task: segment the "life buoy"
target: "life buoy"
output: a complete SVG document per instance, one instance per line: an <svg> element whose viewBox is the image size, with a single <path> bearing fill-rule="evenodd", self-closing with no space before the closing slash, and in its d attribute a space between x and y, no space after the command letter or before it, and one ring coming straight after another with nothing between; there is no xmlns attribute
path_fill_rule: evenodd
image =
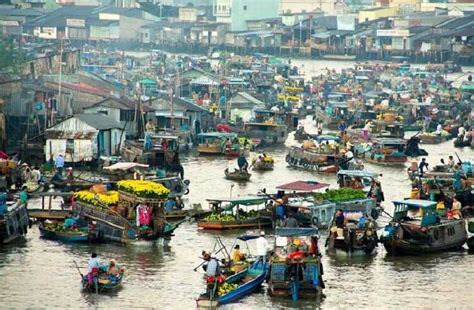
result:
<svg viewBox="0 0 474 310"><path fill-rule="evenodd" d="M314 226L317 227L318 227L319 223L319 221L318 217L313 217L311 221Z"/></svg>
<svg viewBox="0 0 474 310"><path fill-rule="evenodd" d="M190 194L189 193L190 191L188 187L184 193L184 195Z"/></svg>

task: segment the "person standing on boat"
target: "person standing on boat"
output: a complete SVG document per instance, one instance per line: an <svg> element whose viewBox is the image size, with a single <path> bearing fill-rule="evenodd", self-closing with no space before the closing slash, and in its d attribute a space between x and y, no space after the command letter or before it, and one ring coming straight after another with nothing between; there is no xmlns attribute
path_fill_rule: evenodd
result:
<svg viewBox="0 0 474 310"><path fill-rule="evenodd" d="M424 172L427 171L428 171L428 166L430 165L426 162L426 158L422 158L422 160L419 165L419 171L421 176L423 176Z"/></svg>
<svg viewBox="0 0 474 310"><path fill-rule="evenodd" d="M248 173L247 169L249 165L244 154L244 152L241 152L237 160L238 167L240 172L246 171L244 172Z"/></svg>
<svg viewBox="0 0 474 310"><path fill-rule="evenodd" d="M55 160L55 168L57 172L58 172L61 177L64 167L65 163L64 158L62 155L63 154L58 154L58 155Z"/></svg>
<svg viewBox="0 0 474 310"><path fill-rule="evenodd" d="M88 279L89 285L92 285L94 281L94 277L98 274L100 265L100 262L97 253L93 252L95 253L92 253L88 263Z"/></svg>
<svg viewBox="0 0 474 310"><path fill-rule="evenodd" d="M276 214L277 226L282 226L283 223L285 219L285 207L283 199L279 199L275 202L277 202L276 211L275 209Z"/></svg>
<svg viewBox="0 0 474 310"><path fill-rule="evenodd" d="M268 243L266 239L265 238L265 232L262 230L260 233L259 239L258 237L256 240L256 249L257 261L260 261L265 262L266 260L267 253L268 249Z"/></svg>

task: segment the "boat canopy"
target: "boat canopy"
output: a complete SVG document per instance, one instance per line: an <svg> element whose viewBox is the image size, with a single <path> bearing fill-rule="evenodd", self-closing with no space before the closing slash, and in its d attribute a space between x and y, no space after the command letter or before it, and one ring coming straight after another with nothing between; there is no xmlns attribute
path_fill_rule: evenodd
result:
<svg viewBox="0 0 474 310"><path fill-rule="evenodd" d="M405 145L406 143L407 142L403 139L391 138L378 138L373 140L374 144L391 145Z"/></svg>
<svg viewBox="0 0 474 310"><path fill-rule="evenodd" d="M323 183L321 183L317 181L297 181L293 182L277 186L276 188L282 190L298 191L305 192L310 192L324 188L329 186L329 184Z"/></svg>
<svg viewBox="0 0 474 310"><path fill-rule="evenodd" d="M308 236L319 235L319 230L316 228L293 228L279 227L275 229L275 235L278 236L282 237L303 236Z"/></svg>
<svg viewBox="0 0 474 310"><path fill-rule="evenodd" d="M251 235L247 234L245 235L241 235L236 238L237 239L243 241L247 242L245 241L253 240L259 238L259 235Z"/></svg>
<svg viewBox="0 0 474 310"><path fill-rule="evenodd" d="M393 201L394 205L405 205L409 208L431 208L435 207L437 203L433 201L416 199L408 199L406 200L397 200Z"/></svg>
<svg viewBox="0 0 474 310"><path fill-rule="evenodd" d="M378 174L367 170L339 170L337 174L338 175L346 175L352 177L364 177L373 178L377 176L378 176Z"/></svg>
<svg viewBox="0 0 474 310"><path fill-rule="evenodd" d="M213 203L225 203L225 202L229 203L233 206L240 205L257 205L265 203L268 199L269 198L258 196L243 196L239 197L223 199L207 199L208 202Z"/></svg>
<svg viewBox="0 0 474 310"><path fill-rule="evenodd" d="M198 134L198 137L201 138L236 138L238 134L234 133L216 132L209 132L207 133L202 133Z"/></svg>
<svg viewBox="0 0 474 310"><path fill-rule="evenodd" d="M408 215L408 210L412 209L420 210L419 216L421 216L420 221L420 226L429 226L437 223L438 219L438 215L436 213L436 202L432 201L415 199L409 199L405 200L399 200L393 201L395 207L394 212L393 220L397 221L402 220Z"/></svg>
<svg viewBox="0 0 474 310"><path fill-rule="evenodd" d="M148 168L149 166L150 165L136 163L134 162L119 162L107 167L104 167L105 170L126 170L138 167L141 168Z"/></svg>
<svg viewBox="0 0 474 310"><path fill-rule="evenodd" d="M323 141L332 141L339 142L340 140L340 138L336 136L330 135L317 135L313 136L310 136L319 143L321 143Z"/></svg>

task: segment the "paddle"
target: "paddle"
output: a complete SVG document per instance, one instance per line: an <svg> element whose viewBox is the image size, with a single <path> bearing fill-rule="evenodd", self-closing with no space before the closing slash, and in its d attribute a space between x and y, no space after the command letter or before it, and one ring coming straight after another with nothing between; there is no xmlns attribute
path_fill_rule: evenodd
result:
<svg viewBox="0 0 474 310"><path fill-rule="evenodd" d="M73 261L75 265L75 266L77 269L81 277L81 279L84 279L84 276L81 272L76 262L77 261Z"/></svg>
<svg viewBox="0 0 474 310"><path fill-rule="evenodd" d="M456 155L458 159L458 162L461 166L462 165L462 161L459 156L457 152L455 152L455 156Z"/></svg>

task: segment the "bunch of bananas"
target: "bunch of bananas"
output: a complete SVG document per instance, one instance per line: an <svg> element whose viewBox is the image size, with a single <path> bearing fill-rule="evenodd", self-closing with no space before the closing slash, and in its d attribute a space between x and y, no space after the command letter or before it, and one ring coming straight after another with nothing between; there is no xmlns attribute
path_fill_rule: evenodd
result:
<svg viewBox="0 0 474 310"><path fill-rule="evenodd" d="M219 285L218 292L218 296L222 296L234 290L238 287L238 284L225 283L220 286Z"/></svg>

